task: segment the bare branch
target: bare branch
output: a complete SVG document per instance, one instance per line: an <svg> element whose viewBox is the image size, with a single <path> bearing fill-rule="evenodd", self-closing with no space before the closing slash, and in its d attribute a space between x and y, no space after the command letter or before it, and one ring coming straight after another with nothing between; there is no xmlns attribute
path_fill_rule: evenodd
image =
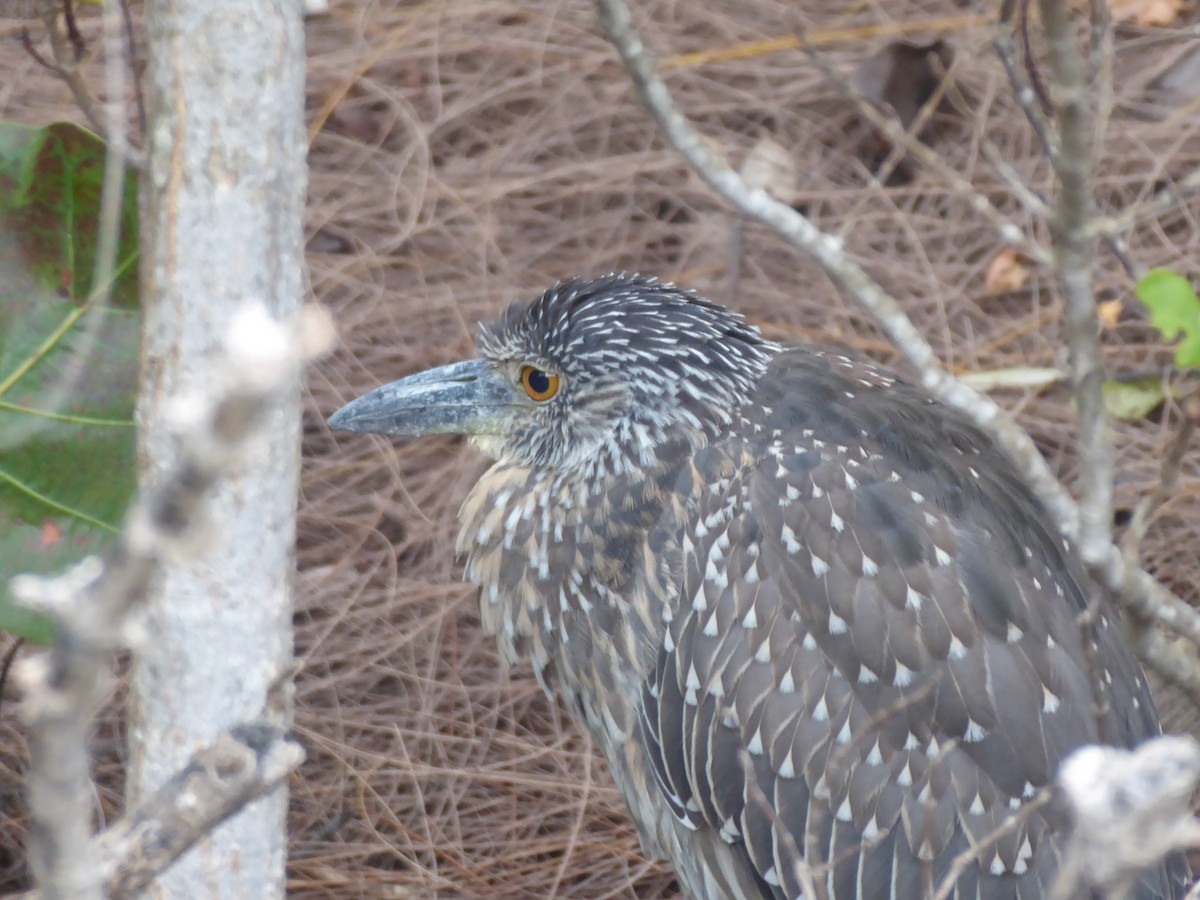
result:
<svg viewBox="0 0 1200 900"><path fill-rule="evenodd" d="M90 842L89 850L98 867L105 897L114 898L128 897L137 893L216 826L249 803L272 790L303 762L304 752L277 727L264 721L243 725L219 736L213 743L197 752L186 766L141 805L126 814ZM13 900L44 900L47 894L35 891L20 895Z"/></svg>
<svg viewBox="0 0 1200 900"><path fill-rule="evenodd" d="M186 766L135 810L122 817L95 840L107 897L133 896L216 826L254 800L276 788L305 758L300 745L285 739L280 728L265 721L241 726L221 735L214 743L198 752Z"/></svg>
<svg viewBox="0 0 1200 900"><path fill-rule="evenodd" d="M1059 153L1055 167L1060 186L1056 212L1050 223L1054 241L1056 275L1063 296L1074 393L1078 407L1078 451L1080 466L1080 521L1078 543L1082 556L1089 561L1101 560L1112 543L1113 470L1114 452L1102 391L1105 375L1099 344L1099 326L1092 286L1092 240L1087 229L1092 209L1091 185L1094 130L1083 65L1066 3L1061 0L1039 0L1053 82L1051 94L1058 133Z"/></svg>

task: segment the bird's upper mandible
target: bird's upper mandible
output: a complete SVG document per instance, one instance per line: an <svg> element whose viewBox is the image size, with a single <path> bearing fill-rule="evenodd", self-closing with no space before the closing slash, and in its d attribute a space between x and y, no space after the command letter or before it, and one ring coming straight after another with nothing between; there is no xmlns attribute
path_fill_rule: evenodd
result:
<svg viewBox="0 0 1200 900"><path fill-rule="evenodd" d="M883 370L830 351L772 344L735 314L679 288L637 275L565 282L506 313L481 339L482 358L389 384L339 410L330 423L359 432L468 434L497 461L464 502L459 546L482 593L483 618L510 654L529 653L545 685L564 695L602 747L648 847L672 860L688 893L698 898L904 898L930 896L949 878L955 897L1047 897L1065 847L1066 816L1042 795L1066 753L1100 740L1128 748L1159 732L1145 679L1105 606L1093 597L1074 556L1006 458L967 419ZM1181 896L1182 870L1177 861L1142 876L1141 898ZM1095 603L1092 663L1078 617Z"/></svg>

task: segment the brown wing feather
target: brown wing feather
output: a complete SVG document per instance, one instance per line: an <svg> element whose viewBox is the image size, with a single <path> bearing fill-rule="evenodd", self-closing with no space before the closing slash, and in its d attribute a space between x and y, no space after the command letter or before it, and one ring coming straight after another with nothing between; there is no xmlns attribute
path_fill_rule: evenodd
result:
<svg viewBox="0 0 1200 900"><path fill-rule="evenodd" d="M642 731L659 785L696 842L727 841L747 862L746 896L798 897L810 877L834 897L919 897L936 885L958 855L991 832L1049 781L1066 752L1099 737L1077 615L1088 604L1081 574L1041 508L987 439L961 418L874 368L820 351L783 352L769 371L734 435L696 455L692 477L696 516L684 530L680 602L644 697ZM984 849L956 885L957 897L1038 897L1056 869L1063 816L1050 806ZM1106 616L1097 627L1100 688L1108 698L1107 739L1127 747L1157 732L1157 720L1140 670ZM1155 871L1142 880L1143 898L1172 896L1166 873Z"/></svg>

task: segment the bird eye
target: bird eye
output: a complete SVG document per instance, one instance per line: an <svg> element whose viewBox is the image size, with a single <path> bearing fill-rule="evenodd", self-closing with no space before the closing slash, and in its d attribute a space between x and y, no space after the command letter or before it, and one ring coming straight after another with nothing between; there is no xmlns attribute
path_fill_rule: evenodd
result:
<svg viewBox="0 0 1200 900"><path fill-rule="evenodd" d="M547 401L556 395L559 389L560 379L557 374L549 373L532 366L522 366L520 378L522 387L533 400L540 402Z"/></svg>

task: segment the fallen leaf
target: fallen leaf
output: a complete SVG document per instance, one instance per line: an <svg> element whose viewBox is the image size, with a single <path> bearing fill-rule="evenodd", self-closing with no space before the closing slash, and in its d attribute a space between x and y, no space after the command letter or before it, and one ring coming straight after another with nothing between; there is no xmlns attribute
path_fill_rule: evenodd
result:
<svg viewBox="0 0 1200 900"><path fill-rule="evenodd" d="M1137 421L1143 419L1166 399L1167 394L1163 378L1159 376L1148 376L1129 380L1117 379L1107 379L1103 386L1103 394L1106 410L1112 418L1124 421Z"/></svg>
<svg viewBox="0 0 1200 900"><path fill-rule="evenodd" d="M763 189L782 202L790 204L795 198L799 188L799 174L795 157L776 141L769 137L764 137L757 142L744 159L738 173L748 185Z"/></svg>
<svg viewBox="0 0 1200 900"><path fill-rule="evenodd" d="M958 376L961 382L978 391L987 392L997 389L1006 388L1025 389L1043 387L1053 384L1067 377L1067 373L1061 369L1049 367L1012 367L1002 369L977 371L965 373Z"/></svg>
<svg viewBox="0 0 1200 900"><path fill-rule="evenodd" d="M984 288L987 293L992 295L1006 293L1018 290L1027 283L1030 273L1030 262L1028 258L1015 249L1007 248L998 253L989 265L984 280Z"/></svg>
<svg viewBox="0 0 1200 900"><path fill-rule="evenodd" d="M1097 304L1097 314L1103 327L1109 329L1113 329L1117 326L1120 316L1123 311L1123 302L1119 298Z"/></svg>

